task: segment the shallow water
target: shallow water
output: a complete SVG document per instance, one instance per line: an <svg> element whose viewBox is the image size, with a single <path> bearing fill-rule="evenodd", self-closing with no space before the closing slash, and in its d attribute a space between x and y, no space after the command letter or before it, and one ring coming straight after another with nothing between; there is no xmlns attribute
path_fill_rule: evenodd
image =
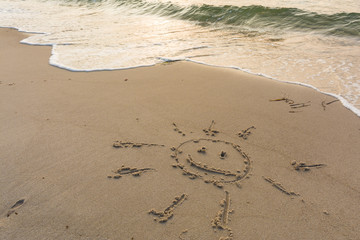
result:
<svg viewBox="0 0 360 240"><path fill-rule="evenodd" d="M341 96L358 109L360 108L360 2L356 0L287 1L271 0L264 5L263 1L257 0L248 1L240 0L211 1L191 0L156 1L152 0L142 1L138 0L78 1L52 0L0 0L0 26L17 28L23 31L46 33L33 36L23 41L30 44L54 45L50 64L73 70L121 69L155 64L164 61L181 59L219 66L234 67L253 73L267 76L283 81L298 82L311 85L322 91Z"/></svg>

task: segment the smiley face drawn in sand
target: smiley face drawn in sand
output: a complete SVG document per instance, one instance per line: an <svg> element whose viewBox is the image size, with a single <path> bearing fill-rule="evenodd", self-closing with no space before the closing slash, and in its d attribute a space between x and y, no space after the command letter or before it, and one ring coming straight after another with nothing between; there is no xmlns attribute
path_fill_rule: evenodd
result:
<svg viewBox="0 0 360 240"><path fill-rule="evenodd" d="M230 207L231 202L229 189L223 189L230 185L235 185L241 188L240 183L251 176L252 166L252 162L248 155L242 150L241 146L235 143L219 139L218 135L220 131L214 129L215 122L211 121L210 127L202 130L207 135L202 138L195 138L180 142L178 146L174 146L170 148L173 162L172 167L180 172L187 178L194 180L201 180L207 184L213 184L219 190L224 191L225 197L220 203L221 208L215 216L210 222L214 230L223 230L223 234L227 231L226 236L219 238L229 240L233 239L233 233L229 223L229 216L233 212ZM174 216L174 211L190 198L185 192L181 195L176 197L169 206L162 210L151 209L148 213L154 216L155 221L161 223L165 223ZM299 197L299 194L287 189L283 184L269 177L263 176L264 182L269 184L280 192L292 198ZM166 147L165 145L159 144L139 143L116 141L113 145L114 148L138 148L147 147ZM157 170L150 168L131 168L123 166L114 173L125 174L132 171L151 172ZM322 164L314 164L291 161L294 171L300 171L304 167L322 167L326 165ZM242 140L247 140L250 135L256 128L252 126L236 134ZM181 135L182 138L187 137L192 133L186 134L181 130L177 124L173 123L174 131ZM183 235L189 231L185 230L179 235L179 239L183 239ZM112 179L120 179L120 177L109 177ZM133 174L133 176L140 176L140 174ZM304 172L309 170L304 168Z"/></svg>
<svg viewBox="0 0 360 240"><path fill-rule="evenodd" d="M252 166L251 160L238 144L219 139L215 139L219 131L213 129L215 122L212 121L210 127L203 130L208 138L191 139L180 143L177 147L170 147L172 152L171 156L174 161L173 167L181 171L183 175L191 179L199 179L208 184L212 184L218 188L223 189L225 185L232 184L236 185L240 188L240 182L249 177ZM233 234L231 229L228 225L229 214L232 212L230 208L230 195L228 191L225 191L225 198L220 205L223 206L210 222L214 230L227 230L228 234L224 239L233 239ZM184 192L181 196L177 196L169 206L163 210L151 209L148 213L154 216L155 221L161 223L165 223L173 217L175 209L181 205L189 197ZM113 148L130 148L153 147L163 147L166 145L155 144L137 143L117 141L113 144ZM173 122L174 130L183 137L187 135Z"/></svg>
<svg viewBox="0 0 360 240"><path fill-rule="evenodd" d="M239 182L247 178L251 169L251 162L246 153L242 151L241 147L237 144L221 140L213 139L207 139L203 138L201 139L194 139L183 142L177 147L172 147L173 154L171 155L175 160L176 163L172 165L173 167L181 170L182 174L192 179L201 179L206 183L211 183L220 188L223 188L224 184L235 184L239 186Z"/></svg>

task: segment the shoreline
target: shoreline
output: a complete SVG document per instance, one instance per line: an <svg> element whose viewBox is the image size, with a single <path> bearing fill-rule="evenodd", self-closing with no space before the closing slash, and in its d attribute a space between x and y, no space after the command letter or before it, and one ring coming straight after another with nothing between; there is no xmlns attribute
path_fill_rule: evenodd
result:
<svg viewBox="0 0 360 240"><path fill-rule="evenodd" d="M358 160L360 139L360 118L333 98L310 88L276 81L231 69L217 68L186 62L165 63L150 67L116 71L73 72L48 65L52 46L34 46L18 43L25 35L13 29L0 29L0 47L4 57L0 57L0 165L0 196L0 239L118 239L201 239L239 238L254 239L299 239L299 234L305 239L356 239L360 232L357 227L360 223L358 201L360 197L360 164Z"/></svg>
<svg viewBox="0 0 360 240"><path fill-rule="evenodd" d="M268 79L290 84L298 85L308 87L313 89L323 94L331 96L337 98L342 104L345 107L351 111L359 117L360 117L360 109L356 107L343 97L337 94L323 91L312 85L300 82L285 81L274 78L265 74L259 73L255 73L249 70L234 66L222 66L214 65L187 59L173 60L169 59L169 61L163 58L159 58L164 62L148 65L142 65L130 67L120 68L115 68L93 69L76 69L57 64L52 62L54 48L58 45L56 44L34 44L26 42L26 39L33 34L46 34L48 33L36 32L29 32L20 30L15 27L0 27L6 29L13 29L21 33L30 34L30 36L27 37L21 40L20 43L32 46L51 46L52 50L51 51L52 54L49 58L49 64L55 67L69 71L74 72L92 72L111 71L115 71L128 70L146 67L153 67L160 64L171 62L188 62L207 66L211 67L227 69L233 69L256 76L264 77Z"/></svg>

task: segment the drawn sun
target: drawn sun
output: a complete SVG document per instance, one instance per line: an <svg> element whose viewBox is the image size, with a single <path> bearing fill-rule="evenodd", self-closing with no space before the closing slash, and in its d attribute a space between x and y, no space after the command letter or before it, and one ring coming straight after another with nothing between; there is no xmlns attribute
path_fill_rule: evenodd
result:
<svg viewBox="0 0 360 240"><path fill-rule="evenodd" d="M234 184L241 188L240 182L250 177L251 165L251 161L247 154L241 149L240 145L230 142L218 139L216 137L219 131L213 129L216 122L212 121L209 127L202 130L208 138L191 139L183 142L178 145L170 148L172 152L171 156L174 160L173 167L180 170L183 175L191 179L199 179L203 181L207 184L212 184L218 188L223 189L226 184ZM231 229L228 225L229 214L233 212L230 208L230 192L225 191L225 197L220 203L221 208L215 217L211 222L212 227L216 229L225 230L228 232L227 236L222 238L230 240L234 237ZM161 211L152 208L148 213L155 216L154 220L160 223L164 223L173 217L173 211L189 197L185 193L176 197L168 207ZM142 173L155 170L151 168L138 168L123 166L114 172L115 176L108 176L108 178L118 179L127 174L139 177ZM152 147L158 146L165 147L165 145L144 143L139 143L116 141L113 145L114 148L131 148ZM251 132L256 127L251 127L237 134L240 138L247 139ZM187 136L184 132L179 129L177 125L173 122L174 130L182 136ZM178 237L182 239L181 235L187 232L185 231Z"/></svg>

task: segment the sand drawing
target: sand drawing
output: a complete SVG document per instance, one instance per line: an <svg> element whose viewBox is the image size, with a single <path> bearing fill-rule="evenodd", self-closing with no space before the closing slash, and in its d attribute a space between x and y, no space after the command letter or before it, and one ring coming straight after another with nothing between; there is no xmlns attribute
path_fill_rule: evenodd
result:
<svg viewBox="0 0 360 240"><path fill-rule="evenodd" d="M164 147L166 145L156 144L142 143L126 142L118 141L114 141L113 146L115 148L139 148L143 146L153 147L154 146Z"/></svg>
<svg viewBox="0 0 360 240"><path fill-rule="evenodd" d="M294 168L295 170L300 171L310 171L310 168L320 168L326 166L325 164L307 164L303 162L296 162L294 159L291 163L291 164Z"/></svg>
<svg viewBox="0 0 360 240"><path fill-rule="evenodd" d="M295 102L293 100L283 97L284 98L274 99L268 100L272 102L275 101L283 101L289 104L293 104Z"/></svg>
<svg viewBox="0 0 360 240"><path fill-rule="evenodd" d="M171 153L170 157L174 160L172 167L180 171L185 176L190 179L194 180L198 179L207 184L211 184L216 187L222 189L227 185L233 184L240 188L240 182L250 177L252 167L252 163L249 157L238 144L214 138L201 138L197 139L192 139L184 141L177 146L170 147ZM212 227L216 230L227 231L227 235L219 239L233 239L233 231L228 227L230 210L230 193L225 190L226 197L220 204L222 208L211 222ZM178 207L189 197L185 193L180 196L177 196L168 207L161 211L151 209L148 213L154 216L154 221L165 224L170 219L174 216L174 210ZM124 166L114 171L115 175L107 177L111 179L118 179L125 175L129 175L138 176L146 172L153 171L157 169L149 168L139 168ZM114 148L139 148L143 146L149 146L147 147L158 146L162 147L165 145L116 141L112 144ZM214 137L220 132L214 129L215 121L212 121L209 127L202 131L208 136ZM239 133L239 137L246 139L255 127L253 126ZM172 123L174 130L182 136L187 136L179 128L176 123ZM178 235L180 240L186 238L187 229Z"/></svg>
<svg viewBox="0 0 360 240"><path fill-rule="evenodd" d="M220 159L225 159L227 157L227 153L224 151L222 151L219 153Z"/></svg>
<svg viewBox="0 0 360 240"><path fill-rule="evenodd" d="M211 183L215 186L222 188L225 184L229 184L233 183L239 186L239 182L247 178L249 175L251 168L251 162L247 154L243 152L240 146L236 144L222 140L208 139L192 139L182 143L177 147L172 147L173 154L171 156L177 162L171 166L181 170L182 174L192 179L201 179L206 183ZM222 167L225 163L229 165L229 170ZM196 159L204 159L205 163L199 161ZM221 149L218 153L215 149ZM210 147L205 147L206 144ZM222 150L227 148L227 151Z"/></svg>
<svg viewBox="0 0 360 240"><path fill-rule="evenodd" d="M253 126L250 127L245 130L243 130L237 134L239 137L244 139L245 141L248 137L252 132L251 130L254 129L257 129Z"/></svg>
<svg viewBox="0 0 360 240"><path fill-rule="evenodd" d="M158 221L160 223L164 223L166 222L173 217L175 208L176 208L182 204L187 198L188 197L184 192L181 196L177 196L172 202L170 206L168 206L165 210L161 211L156 211L155 209L151 209L148 213L156 216L154 219L154 221Z"/></svg>
<svg viewBox="0 0 360 240"><path fill-rule="evenodd" d="M338 99L328 102L324 101L322 101L321 105L322 105L324 112L326 110L326 106L331 104L335 102L338 102L340 100Z"/></svg>
<svg viewBox="0 0 360 240"><path fill-rule="evenodd" d="M123 166L115 171L114 170L115 175L111 176L110 174L108 177L109 178L119 179L120 178L124 175L140 176L143 173L149 171L156 171L156 169L150 168L137 168L127 167L123 165Z"/></svg>
<svg viewBox="0 0 360 240"><path fill-rule="evenodd" d="M189 154L187 159L186 159L188 163L192 166L194 166L202 170L209 172L215 173L222 174L226 176L236 176L236 173L233 173L227 170L219 169L217 168L209 167L205 164L199 163L193 160L190 154Z"/></svg>
<svg viewBox="0 0 360 240"><path fill-rule="evenodd" d="M183 175L192 180L202 180L205 184L210 184L222 190L227 185L233 184L240 188L240 183L251 176L252 162L247 154L242 150L241 146L235 143L223 140L212 138L199 138L197 139L190 139L182 142L177 146L170 147L171 153L170 157L174 160L172 167L180 171ZM220 237L220 240L233 240L233 232L229 226L229 215L234 211L230 209L230 193L225 189L225 198L220 202L221 208L211 223L212 228L216 231L226 231L228 235ZM154 216L154 221L164 224L174 216L174 210L178 207L189 197L185 193L176 197L168 207L161 211L152 209L147 213ZM115 171L115 175L107 177L113 179L118 179L125 175L139 176L144 173L157 170L152 168L140 168L123 166ZM139 143L116 141L112 144L114 148L139 148L143 146L152 147L158 146L163 147L166 145L143 143ZM282 184L268 177L263 177L264 180L283 193L290 196L298 196L300 195L292 191L288 191ZM270 101L283 101L289 104L292 109L302 108L308 106L308 104L298 104L286 97L281 99L275 99ZM293 167L305 171L312 167L321 167L325 165L321 164L313 164L313 165L294 162ZM209 127L202 131L208 136L214 137L220 132L214 129L215 121L212 121ZM236 134L245 141L256 127L252 126ZM172 123L174 130L183 137L186 136L179 128L176 123ZM179 239L185 239L188 229L179 234Z"/></svg>
<svg viewBox="0 0 360 240"><path fill-rule="evenodd" d="M181 240L185 240L184 235L188 233L188 229L186 229L182 231L179 235L179 239Z"/></svg>
<svg viewBox="0 0 360 240"><path fill-rule="evenodd" d="M294 196L299 196L299 194L295 193L296 192L286 190L282 185L281 183L277 182L274 180L268 177L268 178L263 176L263 179L268 182L274 187L287 195Z"/></svg>
<svg viewBox="0 0 360 240"><path fill-rule="evenodd" d="M196 151L200 153L205 153L206 152L206 148L207 147L203 146Z"/></svg>
<svg viewBox="0 0 360 240"><path fill-rule="evenodd" d="M209 136L215 136L220 132L217 130L213 129L214 125L215 125L215 121L213 119L209 127L205 129L203 129L203 133L204 131L206 135Z"/></svg>
<svg viewBox="0 0 360 240"><path fill-rule="evenodd" d="M307 103L299 103L289 104L292 109L303 108L303 107L307 107L311 105L310 102L305 102Z"/></svg>
<svg viewBox="0 0 360 240"><path fill-rule="evenodd" d="M186 134L181 130L180 130L176 124L177 123L172 123L172 124L174 127L174 131L175 131L182 135L182 136L186 136Z"/></svg>
<svg viewBox="0 0 360 240"><path fill-rule="evenodd" d="M212 219L211 224L214 229L225 230L229 231L228 232L228 236L224 237L219 238L225 240L229 240L233 239L233 233L231 228L229 227L228 226L229 218L229 214L233 212L234 211L230 210L230 204L231 200L230 199L230 195L228 191L225 191L226 196L225 197L220 203L221 208L222 207L218 212L214 219Z"/></svg>
<svg viewBox="0 0 360 240"><path fill-rule="evenodd" d="M284 98L274 99L268 100L271 102L278 102L282 101L288 104L292 110L289 111L289 113L297 113L302 111L295 110L293 109L298 109L306 107L311 106L310 101L309 101L305 103L295 103L295 101L288 98L282 97Z"/></svg>
<svg viewBox="0 0 360 240"><path fill-rule="evenodd" d="M17 216L17 214L16 210L20 208L25 202L25 199L20 199L22 200L18 200L10 209L7 214L7 217L10 217L14 212Z"/></svg>

